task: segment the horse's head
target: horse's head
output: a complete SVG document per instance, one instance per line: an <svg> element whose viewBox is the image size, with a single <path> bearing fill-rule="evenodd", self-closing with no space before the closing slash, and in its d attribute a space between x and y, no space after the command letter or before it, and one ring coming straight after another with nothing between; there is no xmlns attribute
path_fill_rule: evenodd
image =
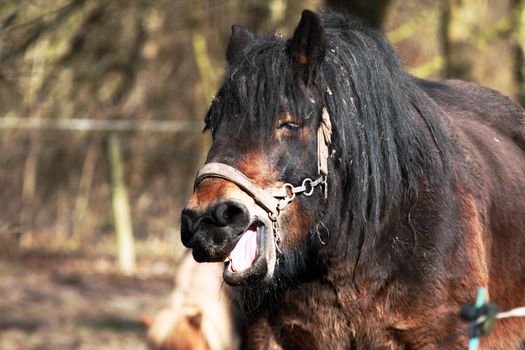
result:
<svg viewBox="0 0 525 350"><path fill-rule="evenodd" d="M214 100L206 117L206 128L212 133L213 141L206 163L197 176L194 192L182 214L181 236L184 245L193 249L193 257L200 262L226 261L224 276L226 283L237 285L271 279L280 259L286 260L315 228L324 207L330 138L330 121L318 77L318 73L325 54L325 40L320 18L312 12L305 11L292 39L287 41L276 38L260 38L240 26L233 26L227 52L228 68L222 86Z"/></svg>

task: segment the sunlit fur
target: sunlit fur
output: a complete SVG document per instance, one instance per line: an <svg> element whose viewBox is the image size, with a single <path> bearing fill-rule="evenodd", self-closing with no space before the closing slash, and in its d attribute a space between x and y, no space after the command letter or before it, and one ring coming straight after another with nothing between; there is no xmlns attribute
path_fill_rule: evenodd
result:
<svg viewBox="0 0 525 350"><path fill-rule="evenodd" d="M230 288L222 284L222 264L199 264L194 261L191 254L187 254L177 269L175 287L169 299L168 305L157 313L153 319L148 321L148 343L151 350L239 350L243 347L245 327L244 320L237 305L232 301Z"/></svg>

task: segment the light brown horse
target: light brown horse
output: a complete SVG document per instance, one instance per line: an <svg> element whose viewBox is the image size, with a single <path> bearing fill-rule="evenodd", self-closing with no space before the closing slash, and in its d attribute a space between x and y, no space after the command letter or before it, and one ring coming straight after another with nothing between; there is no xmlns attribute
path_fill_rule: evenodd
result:
<svg viewBox="0 0 525 350"><path fill-rule="evenodd" d="M170 297L168 305L163 309L151 320L146 320L149 326L148 335L148 342L151 349L162 350L238 350L242 348L245 329L244 320L237 305L232 301L228 285L223 287L221 281L222 266L218 264L197 264L191 256L191 254L187 254L179 265L175 282L175 288Z"/></svg>

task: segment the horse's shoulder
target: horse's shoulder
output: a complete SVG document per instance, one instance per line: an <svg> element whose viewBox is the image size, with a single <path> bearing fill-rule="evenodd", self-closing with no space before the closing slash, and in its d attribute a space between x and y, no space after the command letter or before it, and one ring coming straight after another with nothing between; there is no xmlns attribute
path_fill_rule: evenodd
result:
<svg viewBox="0 0 525 350"><path fill-rule="evenodd" d="M454 107L459 110L471 111L486 115L494 115L508 113L521 117L523 122L524 110L519 105L508 97L493 89L470 82L459 80L425 80L415 78L416 83L421 89L441 106L450 107Z"/></svg>
<svg viewBox="0 0 525 350"><path fill-rule="evenodd" d="M525 149L525 110L518 104L508 97L493 89L469 82L458 80L441 80L443 81L415 79L416 83L449 117L452 121L456 120L469 123L482 124L496 132L507 136L524 149Z"/></svg>

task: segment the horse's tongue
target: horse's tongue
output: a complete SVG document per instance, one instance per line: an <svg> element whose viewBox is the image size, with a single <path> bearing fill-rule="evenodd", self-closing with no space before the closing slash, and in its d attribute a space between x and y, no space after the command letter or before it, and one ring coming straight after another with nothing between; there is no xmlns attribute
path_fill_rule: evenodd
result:
<svg viewBox="0 0 525 350"><path fill-rule="evenodd" d="M231 259L231 264L230 266L232 271L235 272L244 270L252 266L253 261L255 260L256 254L257 242L256 244L257 232L254 230L249 229L243 234L233 250L230 255Z"/></svg>

